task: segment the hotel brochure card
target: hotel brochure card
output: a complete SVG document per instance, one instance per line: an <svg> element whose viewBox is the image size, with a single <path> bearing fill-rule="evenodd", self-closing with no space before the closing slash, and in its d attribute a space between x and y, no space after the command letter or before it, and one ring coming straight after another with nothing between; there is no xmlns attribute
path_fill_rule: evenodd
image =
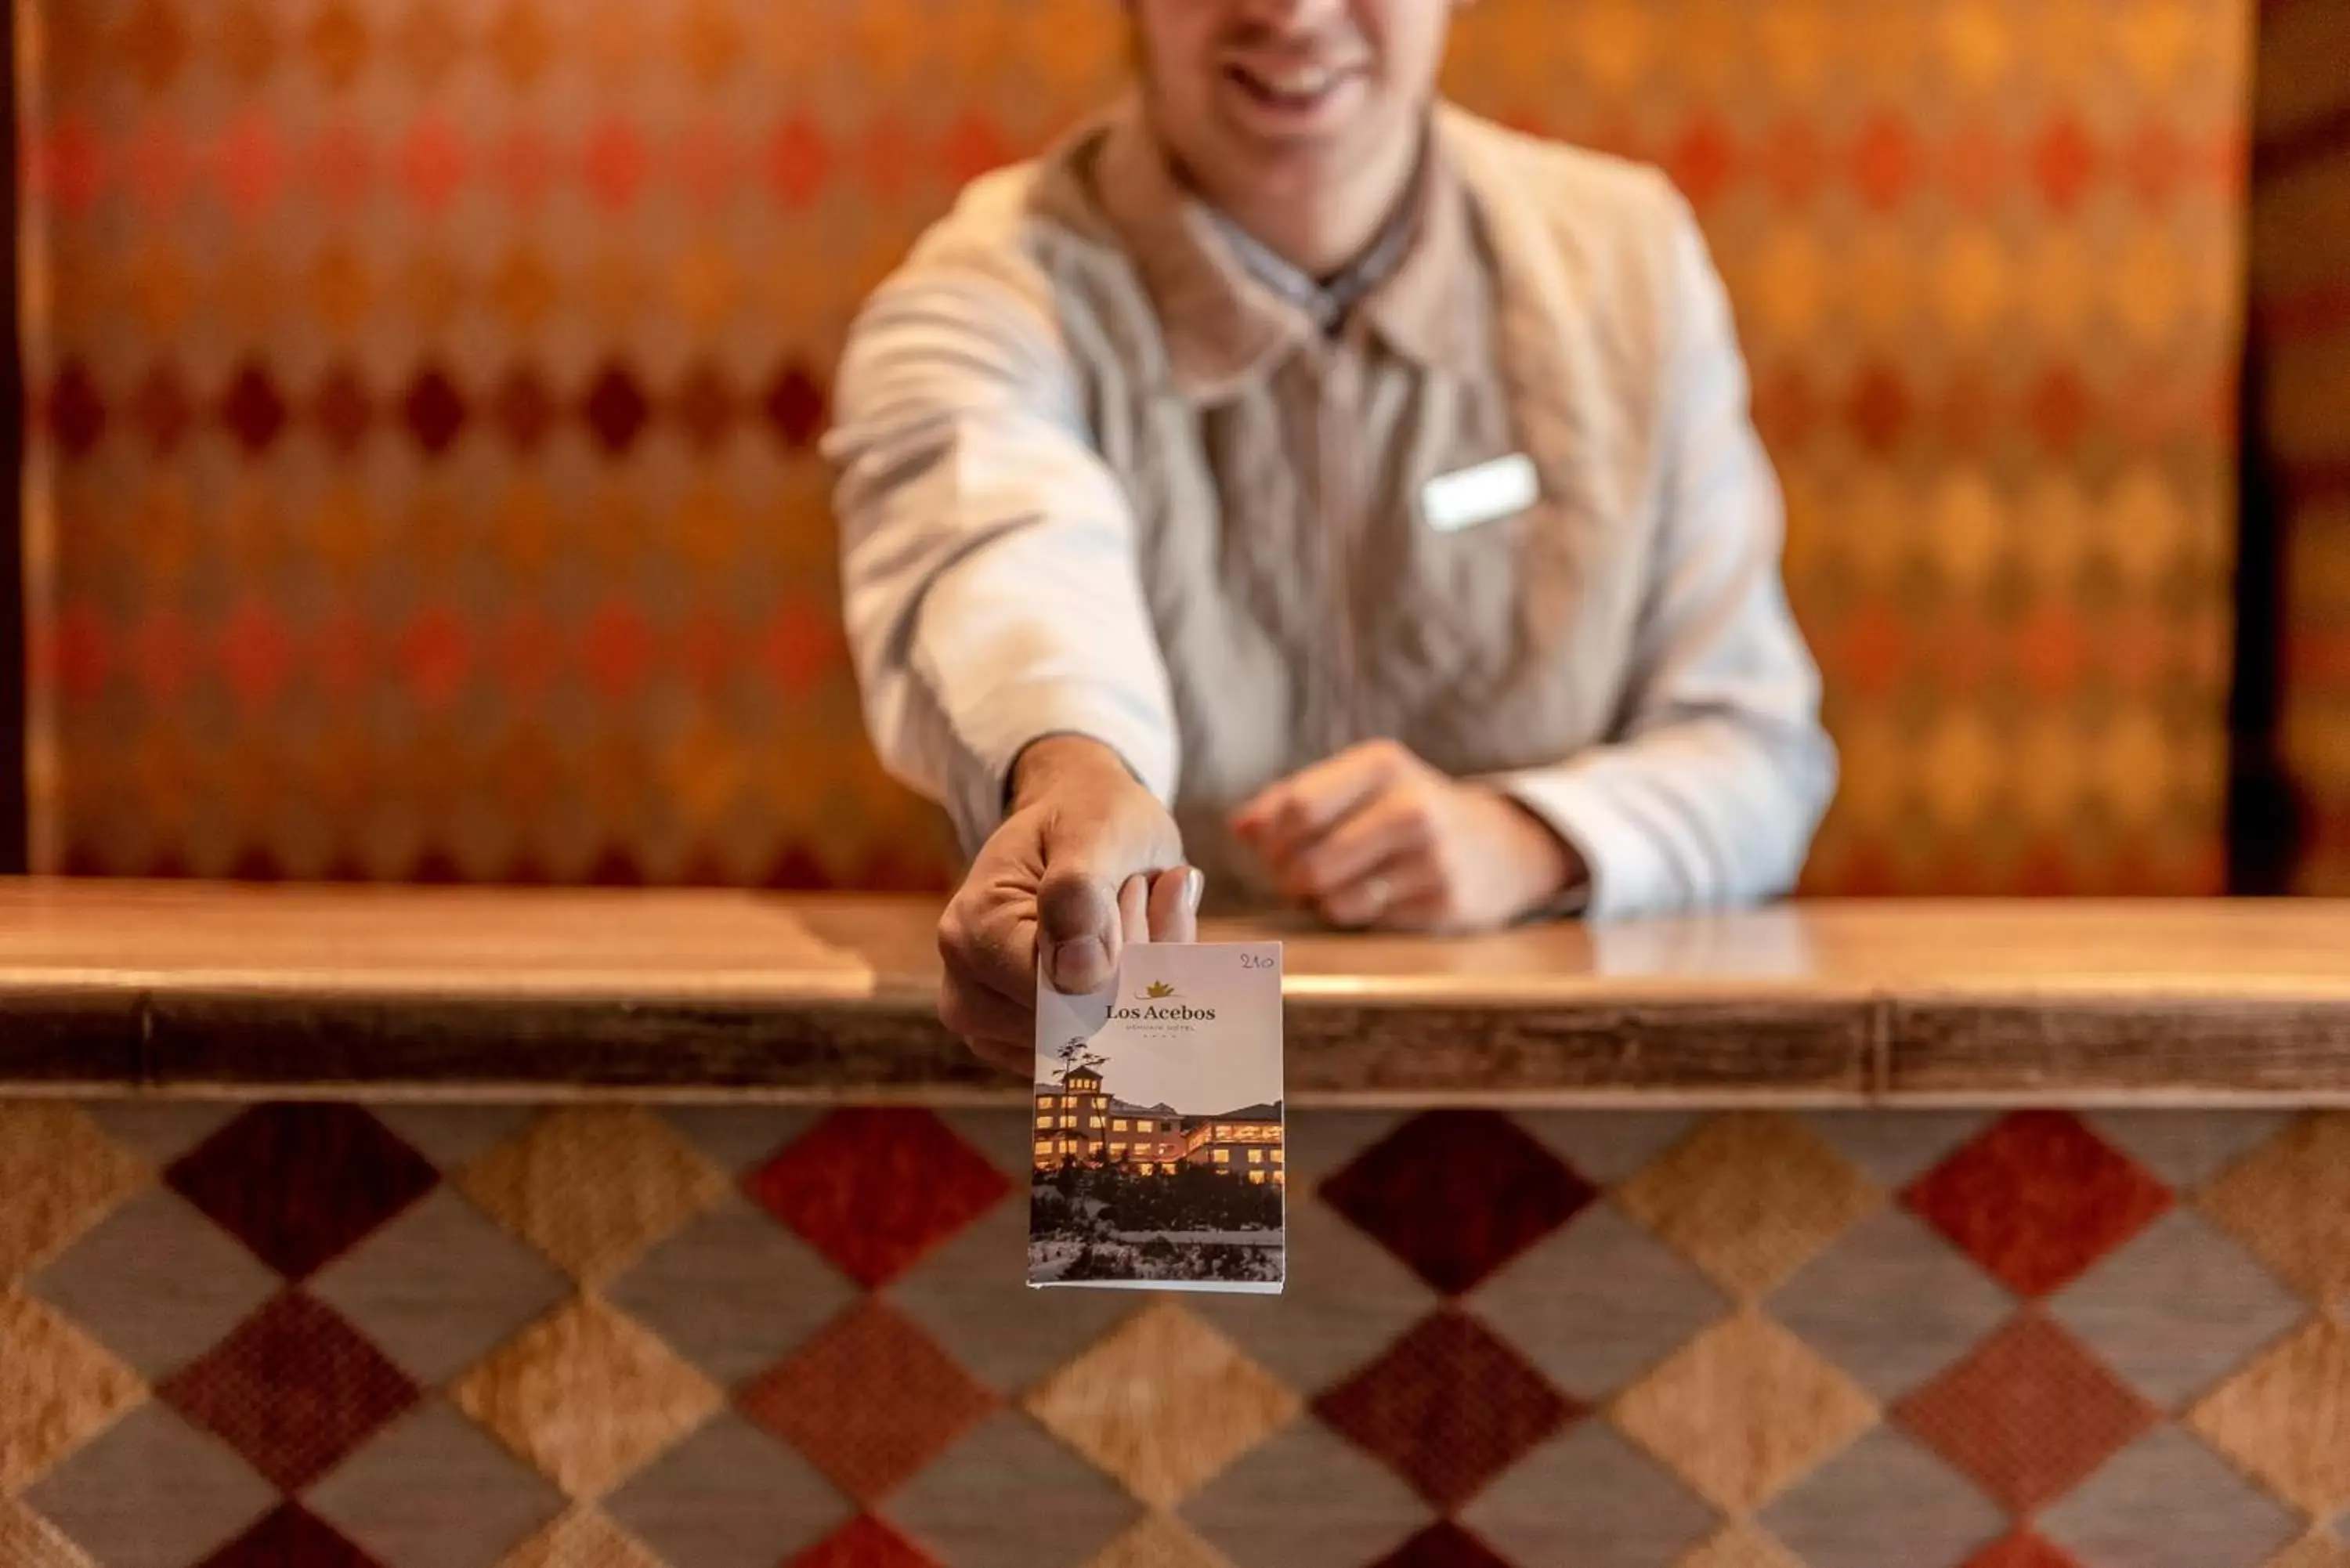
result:
<svg viewBox="0 0 2350 1568"><path fill-rule="evenodd" d="M1090 995L1066 996L1040 981L1037 998L1029 1285L1279 1293L1284 1279L1284 1125L1281 947L1278 943L1128 945L1112 985Z"/></svg>

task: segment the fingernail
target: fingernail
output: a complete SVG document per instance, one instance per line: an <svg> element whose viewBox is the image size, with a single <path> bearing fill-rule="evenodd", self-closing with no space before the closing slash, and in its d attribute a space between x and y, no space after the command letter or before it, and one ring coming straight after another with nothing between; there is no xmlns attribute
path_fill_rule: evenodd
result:
<svg viewBox="0 0 2350 1568"><path fill-rule="evenodd" d="M1204 895L1205 882L1204 872L1196 866L1187 869L1184 891L1184 898L1189 910L1195 916L1199 913Z"/></svg>
<svg viewBox="0 0 2350 1568"><path fill-rule="evenodd" d="M1097 953L1104 953L1098 938L1083 938L1058 944L1050 950L1047 961L1047 973L1055 988L1066 993L1074 993L1085 989L1091 977L1081 972L1078 967Z"/></svg>

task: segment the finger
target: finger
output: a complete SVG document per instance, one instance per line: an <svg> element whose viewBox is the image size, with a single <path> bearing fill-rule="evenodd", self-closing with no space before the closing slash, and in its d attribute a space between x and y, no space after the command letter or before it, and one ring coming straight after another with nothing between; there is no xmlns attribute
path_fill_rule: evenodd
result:
<svg viewBox="0 0 2350 1568"><path fill-rule="evenodd" d="M1152 881L1149 909L1150 940L1162 942L1187 943L1196 941L1198 908L1204 890L1204 875L1198 867L1186 866L1160 873Z"/></svg>
<svg viewBox="0 0 2350 1568"><path fill-rule="evenodd" d="M1032 1012L1036 982L1036 924L1019 904L996 900L990 906L965 892L951 903L939 928L938 947L950 978L963 989L983 991Z"/></svg>
<svg viewBox="0 0 2350 1568"><path fill-rule="evenodd" d="M1150 939L1149 907L1152 879L1149 874L1139 873L1127 878L1120 889L1118 901L1122 942L1126 944L1147 943Z"/></svg>
<svg viewBox="0 0 2350 1568"><path fill-rule="evenodd" d="M1441 894L1441 877L1432 857L1416 852L1385 860L1359 877L1314 901L1318 913L1332 924L1347 928L1382 926L1388 912Z"/></svg>
<svg viewBox="0 0 2350 1568"><path fill-rule="evenodd" d="M1360 744L1295 774L1243 807L1234 826L1280 873L1305 845L1312 843L1387 784L1404 775L1413 762L1409 753L1396 742L1382 741Z"/></svg>
<svg viewBox="0 0 2350 1568"><path fill-rule="evenodd" d="M1034 1008L976 983L951 964L941 980L939 1010L941 1020L951 1032L967 1040L990 1039L1029 1043L1032 1051L1035 1025Z"/></svg>
<svg viewBox="0 0 2350 1568"><path fill-rule="evenodd" d="M1024 1078L1033 1077L1034 1069L1033 1044L1024 1039L1017 1041L977 1037L966 1041L973 1054L991 1065Z"/></svg>
<svg viewBox="0 0 2350 1568"><path fill-rule="evenodd" d="M1294 898L1311 899L1326 896L1363 878L1385 863L1426 847L1430 839L1423 794L1408 786L1385 790L1298 854L1283 880L1283 890Z"/></svg>

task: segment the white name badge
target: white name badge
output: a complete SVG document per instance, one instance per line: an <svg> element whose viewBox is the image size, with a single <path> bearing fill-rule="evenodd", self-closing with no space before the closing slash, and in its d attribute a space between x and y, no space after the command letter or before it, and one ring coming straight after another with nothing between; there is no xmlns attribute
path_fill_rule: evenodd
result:
<svg viewBox="0 0 2350 1568"><path fill-rule="evenodd" d="M1530 457L1515 453L1432 479L1424 486L1419 502L1425 524L1440 532L1455 532L1511 515L1533 504L1540 495L1539 477Z"/></svg>

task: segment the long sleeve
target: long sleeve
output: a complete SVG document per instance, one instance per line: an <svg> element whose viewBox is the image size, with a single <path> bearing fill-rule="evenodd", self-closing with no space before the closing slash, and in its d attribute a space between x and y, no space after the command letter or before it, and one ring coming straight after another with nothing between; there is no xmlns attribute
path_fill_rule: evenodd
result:
<svg viewBox="0 0 2350 1568"><path fill-rule="evenodd" d="M1789 889L1836 784L1836 754L1818 719L1819 674L1787 607L1780 573L1784 519L1780 489L1750 418L1748 379L1725 294L1692 217L1676 197L1674 313L1666 387L1658 534L1620 722L1608 742L1557 763L1494 781L1574 845L1590 869L1584 912L1603 919L1758 900Z"/></svg>
<svg viewBox="0 0 2350 1568"><path fill-rule="evenodd" d="M1178 759L1170 687L1137 575L1130 510L1118 484L1090 446L1073 374L1048 299L1001 255L972 260L920 254L871 300L853 329L839 374L827 454L836 467L846 624L870 733L888 769L948 808L969 853L1001 822L1008 771L1024 745L1049 733L1079 733L1107 743L1161 799L1172 798Z"/></svg>

